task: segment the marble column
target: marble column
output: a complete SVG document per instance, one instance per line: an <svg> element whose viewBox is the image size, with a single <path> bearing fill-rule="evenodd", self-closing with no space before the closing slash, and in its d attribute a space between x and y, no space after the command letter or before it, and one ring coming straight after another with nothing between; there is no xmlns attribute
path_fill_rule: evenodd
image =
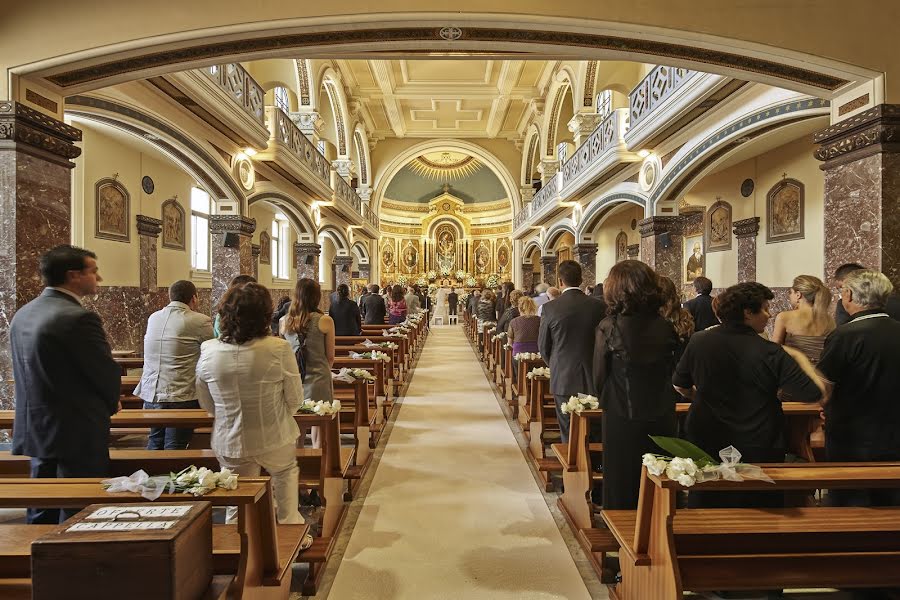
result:
<svg viewBox="0 0 900 600"><path fill-rule="evenodd" d="M211 215L209 227L211 234L212 256L212 282L211 305L214 311L227 290L232 279L241 274L252 275L252 235L256 226L256 220L244 216L236 215Z"/></svg>
<svg viewBox="0 0 900 600"><path fill-rule="evenodd" d="M678 216L655 216L638 221L641 235L640 250L641 260L650 266L659 274L670 277L678 288L681 284L683 276L682 269L682 238Z"/></svg>
<svg viewBox="0 0 900 600"><path fill-rule="evenodd" d="M757 238L760 227L760 217L753 217L733 222L733 232L738 241L737 279L739 283L751 281L756 281L757 242Z"/></svg>
<svg viewBox="0 0 900 600"><path fill-rule="evenodd" d="M365 280L369 283L375 283L370 281L371 273L371 265L368 263L358 263L359 274L359 278Z"/></svg>
<svg viewBox="0 0 900 600"><path fill-rule="evenodd" d="M534 285L533 272L533 265L529 262L521 264L522 279L522 283L521 290L528 291Z"/></svg>
<svg viewBox="0 0 900 600"><path fill-rule="evenodd" d="M352 276L351 270L352 266L353 258L349 256L335 256L333 262L335 289L342 284L350 285Z"/></svg>
<svg viewBox="0 0 900 600"><path fill-rule="evenodd" d="M542 281L552 286L557 286L558 282L557 272L558 260L558 256L541 256L540 260L542 268Z"/></svg>
<svg viewBox="0 0 900 600"><path fill-rule="evenodd" d="M312 279L318 282L319 278L319 259L321 252L321 245L314 243L294 243L294 249L297 271L297 279L307 278Z"/></svg>
<svg viewBox="0 0 900 600"><path fill-rule="evenodd" d="M823 161L822 169L825 173L824 192L824 250L825 280L830 281L837 266L850 261L883 271L896 287L900 287L900 104L882 104L840 122L816 134L814 139L820 146L815 153L816 158Z"/></svg>
<svg viewBox="0 0 900 600"><path fill-rule="evenodd" d="M581 243L574 246L573 251L574 259L582 266L583 286L594 286L596 283L596 257L598 250L598 245L594 243Z"/></svg>
<svg viewBox="0 0 900 600"><path fill-rule="evenodd" d="M11 360L8 336L10 323L16 310L37 296L43 287L39 269L39 257L50 248L71 242L71 176L72 160L82 152L74 143L81 140L81 131L19 103L0 101L0 259L4 265L0 272L0 409L14 409Z"/></svg>
<svg viewBox="0 0 900 600"><path fill-rule="evenodd" d="M148 291L153 292L157 291L158 285L158 240L162 227L162 220L144 215L137 215L136 217L140 248L139 267L139 285L142 292Z"/></svg>
<svg viewBox="0 0 900 600"><path fill-rule="evenodd" d="M627 256L629 260L640 260L640 244L633 244L627 246L626 250L627 252Z"/></svg>
<svg viewBox="0 0 900 600"><path fill-rule="evenodd" d="M261 252L261 246L258 244L251 244L251 257L252 255L251 269L253 277L257 279L259 278L259 259Z"/></svg>

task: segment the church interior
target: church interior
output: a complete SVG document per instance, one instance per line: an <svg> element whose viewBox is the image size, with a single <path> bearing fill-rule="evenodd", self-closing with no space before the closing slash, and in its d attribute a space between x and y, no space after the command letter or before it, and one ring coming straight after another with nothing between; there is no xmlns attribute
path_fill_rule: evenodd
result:
<svg viewBox="0 0 900 600"><path fill-rule="evenodd" d="M893 28L900 8L889 1L793 3L654 0L638 3L462 1L444 10L402 0L377 6L355 0L333 5L142 1L110 11L103 1L47 1L5 8L0 29L0 252L6 258L0 288L0 598L614 598L618 600L900 598L900 508L825 507L823 490L900 487L900 453L870 461L829 459L820 403L782 402L788 459L763 465L771 479L698 483L713 490L776 489L790 500L780 508L695 508L675 477L644 473L634 510L603 509L602 439L591 437L605 407L579 408L563 426L547 356L515 354L506 329L480 315L475 292L532 297L573 287L599 291L612 270L637 261L674 282L680 305L698 296L697 281L710 280L713 298L751 281L770 289L765 339L779 339L778 314L798 307L796 276L813 275L827 288L831 315L843 292L838 267L855 263L900 286L900 54ZM153 505L138 493L109 494L98 479L58 478L42 487L12 437L20 423L23 374L13 319L45 290L40 257L62 243L95 253L99 288L78 301L101 319L122 396L110 424L108 476L175 474L192 465L219 470L215 420L204 410L149 411L133 391L146 372L148 321L173 301L170 285L186 280L196 291L192 310L220 322L238 276L251 276L277 303L297 300L300 280L313 280L322 293L317 308L327 318L346 285L351 301L387 289L385 323L361 324L352 336L331 336L334 413L297 412L300 524L278 522L277 491L265 473L198 497L166 493L158 502L192 506L157 531L74 533L64 525L26 524L25 508ZM194 437L187 449L144 450L151 427L193 427ZM150 595L130 594L146 578L174 584ZM163 544L164 536L200 537L198 549ZM102 595L81 574L96 570L106 583ZM427 310L414 318L407 285ZM676 412L682 424L692 399L678 397ZM393 305L402 299L405 321L393 320ZM367 369L366 378L345 377L347 369ZM236 507L239 517L226 523L225 507ZM565 279L575 264L579 285Z"/></svg>

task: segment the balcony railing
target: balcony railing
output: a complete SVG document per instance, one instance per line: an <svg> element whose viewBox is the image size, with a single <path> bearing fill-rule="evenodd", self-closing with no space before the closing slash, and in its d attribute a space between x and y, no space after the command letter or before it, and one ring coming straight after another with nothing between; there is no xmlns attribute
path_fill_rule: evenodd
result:
<svg viewBox="0 0 900 600"><path fill-rule="evenodd" d="M522 210L517 214L513 220L513 229L514 231L526 222L530 216L531 212L529 203L529 205L524 206Z"/></svg>
<svg viewBox="0 0 900 600"><path fill-rule="evenodd" d="M364 216L367 221L375 228L379 228L380 222L378 215L370 208L368 204L364 204Z"/></svg>
<svg viewBox="0 0 900 600"><path fill-rule="evenodd" d="M556 198L558 194L562 177L562 173L558 173L551 177L547 182L534 196L530 206L531 210L531 215L535 215L554 198Z"/></svg>
<svg viewBox="0 0 900 600"><path fill-rule="evenodd" d="M630 126L633 127L652 112L658 105L662 103L676 90L697 73L688 69L658 65L629 93L629 106Z"/></svg>
<svg viewBox="0 0 900 600"><path fill-rule="evenodd" d="M270 139L284 145L311 171L327 186L331 186L330 175L330 162L320 153L318 149L294 123L286 113L277 107L270 106L265 108L269 123Z"/></svg>
<svg viewBox="0 0 900 600"><path fill-rule="evenodd" d="M563 188L587 170L604 155L607 150L623 142L624 133L627 128L626 119L626 108L613 110L599 125L585 142L576 150L575 154L564 163L562 170Z"/></svg>
<svg viewBox="0 0 900 600"><path fill-rule="evenodd" d="M334 169L332 172L332 188L334 192L335 199L348 204L359 214L363 217L362 205L362 201L356 192Z"/></svg>
<svg viewBox="0 0 900 600"><path fill-rule="evenodd" d="M229 63L222 65L214 65L199 70L213 81L250 115L261 125L265 126L264 97L265 93L263 89L239 63Z"/></svg>

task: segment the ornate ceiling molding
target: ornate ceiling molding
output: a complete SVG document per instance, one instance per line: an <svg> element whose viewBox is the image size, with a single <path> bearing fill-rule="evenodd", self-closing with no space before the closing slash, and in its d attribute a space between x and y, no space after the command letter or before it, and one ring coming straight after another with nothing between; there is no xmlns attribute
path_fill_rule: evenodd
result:
<svg viewBox="0 0 900 600"><path fill-rule="evenodd" d="M882 152L900 152L900 104L882 104L862 112L836 124L816 134L813 140L821 146L815 151L815 158L825 162L823 168L827 168Z"/></svg>

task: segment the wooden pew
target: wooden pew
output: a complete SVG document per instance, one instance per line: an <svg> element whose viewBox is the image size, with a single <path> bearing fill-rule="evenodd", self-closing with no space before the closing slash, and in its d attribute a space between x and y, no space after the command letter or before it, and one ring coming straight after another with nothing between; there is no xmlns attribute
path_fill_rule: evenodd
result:
<svg viewBox="0 0 900 600"><path fill-rule="evenodd" d="M681 600L686 590L696 591L798 588L900 587L900 507L865 508L853 507L809 507L774 509L676 509L675 497L684 487L664 476L651 476L643 469L639 509L602 511L602 516L621 548L619 557L623 580L611 589L618 600L646 599ZM711 492L733 490L792 490L882 488L900 488L900 464L890 463L762 465L774 484L758 480L733 482L723 480L697 484L691 489Z"/></svg>
<svg viewBox="0 0 900 600"><path fill-rule="evenodd" d="M376 407L375 424L375 433L380 434L381 426L389 413L393 403L393 396L392 391L393 383L392 379L386 377L386 367L384 361L368 359L354 359L347 357L336 357L333 365L333 369L348 368L360 368L370 371L375 376L374 389L374 395Z"/></svg>
<svg viewBox="0 0 900 600"><path fill-rule="evenodd" d="M611 538L607 528L595 526L593 518L594 510L591 500L591 492L594 487L603 483L603 473L592 470L591 453L602 453L603 447L600 442L588 442L589 422L602 417L602 410L594 410L571 415L569 444L554 444L550 447L563 469L562 473L564 490L557 502L558 506L590 559L593 567L604 581L609 580L611 574L603 568L603 560L606 553L615 551L619 544ZM804 439L802 432L809 432L819 420L819 407L815 404L788 402L782 405L789 444L786 450L798 456L805 456L811 454L809 433ZM677 403L676 413L682 421L686 416L690 407L690 403Z"/></svg>
<svg viewBox="0 0 900 600"><path fill-rule="evenodd" d="M532 381L526 376L532 369L547 366L541 357L536 359L526 359L519 361L516 383L513 392L515 400L519 407L518 414L519 424L523 431L528 431L528 413L523 410L524 406L530 396L530 392Z"/></svg>
<svg viewBox="0 0 900 600"><path fill-rule="evenodd" d="M373 421L375 411L370 410L368 383L361 379L350 382L333 380L334 399L341 401L340 424L340 432L344 434L348 433L353 436L355 449L353 463L347 474L349 479L358 480L362 477L370 455L372 436L371 425Z"/></svg>
<svg viewBox="0 0 900 600"><path fill-rule="evenodd" d="M131 356L129 357L114 357L114 361L119 365L122 371L121 375L125 376L128 375L128 369L143 369L144 360L143 357L137 356Z"/></svg>
<svg viewBox="0 0 900 600"><path fill-rule="evenodd" d="M546 451L549 434L560 431L555 409L555 403L554 396L549 393L549 377L538 376L531 380L527 402L521 408L519 414L525 418L527 423L527 428L526 432L529 439L529 454L534 465L547 492L554 488L551 479L551 473L562 472L562 467L555 456L547 456Z"/></svg>
<svg viewBox="0 0 900 600"><path fill-rule="evenodd" d="M512 348L504 346L502 350L503 354L502 370L503 388L503 396L512 412L512 418L517 421L519 408L518 399L513 392L513 386L514 382L512 365L513 361L513 357Z"/></svg>
<svg viewBox="0 0 900 600"><path fill-rule="evenodd" d="M237 490L217 489L201 497L182 494L164 494L159 501L172 502L209 501L215 506L238 506L238 522L236 526L220 525L213 526L214 571L218 574L228 573L235 577L227 595L231 598L288 599L290 592L291 566L298 556L301 542L310 528L306 525L276 525L273 498L269 477L261 478L241 478ZM91 504L149 504L147 500L135 493L110 494L103 489L99 479L56 479L52 480L0 479L0 508L78 508ZM0 524L0 597L9 598L8 591L30 589L30 542L57 527L49 526Z"/></svg>

